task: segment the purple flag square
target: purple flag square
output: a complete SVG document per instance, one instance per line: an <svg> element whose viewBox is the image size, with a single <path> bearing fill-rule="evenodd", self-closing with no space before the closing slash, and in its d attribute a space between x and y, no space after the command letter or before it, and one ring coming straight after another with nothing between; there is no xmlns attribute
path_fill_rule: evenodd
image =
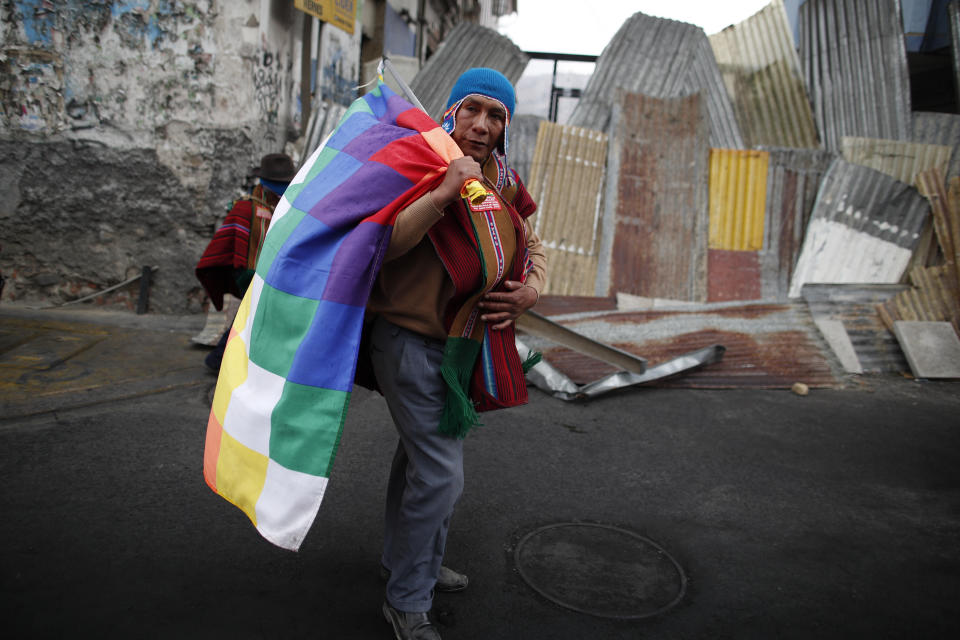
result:
<svg viewBox="0 0 960 640"><path fill-rule="evenodd" d="M365 222L360 224L343 240L333 258L323 295L323 300L361 307L365 306L388 244L392 228L373 222Z"/></svg>
<svg viewBox="0 0 960 640"><path fill-rule="evenodd" d="M348 143L342 148L343 152L360 161L366 161L374 154L380 151L393 142L399 139L419 134L415 131L400 127L383 124L367 130Z"/></svg>
<svg viewBox="0 0 960 640"><path fill-rule="evenodd" d="M393 169L381 163L369 161L364 164L345 181L330 192L308 211L310 215L332 228L337 229L349 228L376 213L415 185L407 178Z"/></svg>

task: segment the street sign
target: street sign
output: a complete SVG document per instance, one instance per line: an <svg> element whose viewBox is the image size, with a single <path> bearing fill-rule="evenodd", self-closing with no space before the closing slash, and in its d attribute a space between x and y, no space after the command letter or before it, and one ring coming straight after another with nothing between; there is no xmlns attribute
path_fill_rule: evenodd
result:
<svg viewBox="0 0 960 640"><path fill-rule="evenodd" d="M354 34L355 24L356 4L355 0L294 0L294 6L298 9L340 28L350 34Z"/></svg>

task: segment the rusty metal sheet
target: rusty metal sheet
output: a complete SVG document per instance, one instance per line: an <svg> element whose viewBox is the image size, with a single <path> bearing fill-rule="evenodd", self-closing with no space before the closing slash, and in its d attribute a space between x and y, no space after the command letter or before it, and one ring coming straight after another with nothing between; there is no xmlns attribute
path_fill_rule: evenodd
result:
<svg viewBox="0 0 960 640"><path fill-rule="evenodd" d="M818 128L826 149L838 151L844 135L899 140L911 140L911 114L910 85L899 0L807 0L799 9L799 49L804 76L809 89Z"/></svg>
<svg viewBox="0 0 960 640"><path fill-rule="evenodd" d="M546 247L549 271L545 292L554 294L587 295L595 291L598 260L600 203L603 186L608 139L606 134L584 128L541 122L528 187L539 208L531 221Z"/></svg>
<svg viewBox="0 0 960 640"><path fill-rule="evenodd" d="M447 99L456 80L463 72L473 67L488 67L501 71L515 86L530 59L510 39L491 29L470 22L462 22L451 30L439 47L419 71L410 84L411 88L423 105L427 113L439 122L442 118Z"/></svg>
<svg viewBox="0 0 960 640"><path fill-rule="evenodd" d="M766 205L769 152L756 150L748 151L739 150L711 149L709 171L709 248L736 251L759 251L763 246Z"/></svg>
<svg viewBox="0 0 960 640"><path fill-rule="evenodd" d="M697 301L706 301L706 268L708 225L707 195L708 179L708 126L702 97L698 93L685 98L661 99L623 92L615 117L619 120L611 144L617 153L608 164L610 174L618 177L607 181L608 186L596 292L600 295L622 292L645 297Z"/></svg>
<svg viewBox="0 0 960 640"><path fill-rule="evenodd" d="M841 322L858 361L864 373L891 373L907 371L908 366L895 335L885 326L876 307L887 302L908 288L908 285L896 284L864 285L856 284L845 285L831 284L806 284L802 290L802 295L816 321L820 319Z"/></svg>
<svg viewBox="0 0 960 640"><path fill-rule="evenodd" d="M791 298L801 297L800 288L806 283L895 283L900 281L918 244L930 210L929 203L912 187L874 170L837 159L822 180L815 207L791 283L789 294Z"/></svg>
<svg viewBox="0 0 960 640"><path fill-rule="evenodd" d="M611 126L612 112L618 101L618 91L623 90L662 99L683 97L695 93L702 93L710 126L711 145L722 148L743 148L742 136L708 39L702 29L694 25L636 13L624 23L598 58L596 66L568 123L572 125L613 133Z"/></svg>
<svg viewBox="0 0 960 640"><path fill-rule="evenodd" d="M886 140L858 137L844 136L841 141L841 155L849 162L872 168L907 184L914 184L917 174L935 168L940 169L944 174L947 170L954 150L951 146L940 144L929 144L892 140Z"/></svg>
<svg viewBox="0 0 960 640"><path fill-rule="evenodd" d="M788 388L799 381L813 388L838 388L845 385L846 378L841 365L821 336L805 304L733 304L727 303L672 310L593 313L551 318L574 331L646 359L650 369L681 354L716 345L726 347L723 359L705 368L689 372L681 377L653 382L651 386L693 388ZM557 345L524 336L525 344L542 352L547 362L578 384L587 384L613 372L614 367Z"/></svg>
<svg viewBox="0 0 960 640"><path fill-rule="evenodd" d="M775 0L748 19L709 37L710 43L723 76L741 129L746 147L775 146L802 148L816 148L820 147L808 93L800 71L800 65L790 25L782 0Z"/></svg>
<svg viewBox="0 0 960 640"><path fill-rule="evenodd" d="M760 268L758 251L730 251L711 248L708 252L708 302L715 302L761 300L762 294Z"/></svg>
<svg viewBox="0 0 960 640"><path fill-rule="evenodd" d="M603 297L589 296L541 295L535 309L539 313L546 316L550 316L597 311L613 311L617 309L617 300L616 296Z"/></svg>
<svg viewBox="0 0 960 640"><path fill-rule="evenodd" d="M821 179L836 156L830 152L801 149L770 149L770 161L768 170L767 207L765 218L765 236L763 246L760 252L762 299L774 301L785 301L788 297L789 286L795 264L799 256L804 236L814 205Z"/></svg>

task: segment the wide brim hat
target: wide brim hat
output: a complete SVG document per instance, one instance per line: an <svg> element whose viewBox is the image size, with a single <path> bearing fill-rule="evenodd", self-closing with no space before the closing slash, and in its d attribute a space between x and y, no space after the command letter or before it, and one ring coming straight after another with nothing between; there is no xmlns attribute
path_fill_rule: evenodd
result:
<svg viewBox="0 0 960 640"><path fill-rule="evenodd" d="M296 170L292 158L285 154L267 154L262 157L260 166L251 168L250 174L264 180L289 183L296 176Z"/></svg>

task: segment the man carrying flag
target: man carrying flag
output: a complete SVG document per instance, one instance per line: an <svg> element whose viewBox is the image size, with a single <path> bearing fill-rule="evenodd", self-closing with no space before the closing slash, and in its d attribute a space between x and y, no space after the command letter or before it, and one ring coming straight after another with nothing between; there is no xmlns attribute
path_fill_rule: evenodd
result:
<svg viewBox="0 0 960 640"><path fill-rule="evenodd" d="M440 638L429 618L433 590L463 590L467 578L441 567L449 520L463 485L463 438L479 421L478 412L526 403L524 371L536 358L521 362L516 348L513 320L536 303L545 281L545 255L527 219L537 208L506 160L509 125L515 102L513 87L500 72L483 68L466 71L456 82L441 126L382 83L352 104L326 142L313 153L288 186L273 215L253 276L229 334L208 421L204 454L204 478L212 490L241 509L265 538L284 549L297 550L312 526L326 490L355 380L362 384L369 368L388 404L400 438L389 479L382 571L388 582L383 612L399 638Z"/></svg>
<svg viewBox="0 0 960 640"><path fill-rule="evenodd" d="M467 586L467 578L441 565L451 514L463 488L463 437L477 421L476 411L523 404L527 399L523 369L514 343L513 320L536 303L545 282L546 259L539 239L526 220L537 208L515 173L506 164L509 122L514 113L515 93L508 79L494 69L474 68L461 75L451 92L442 126L466 155L451 162L442 182L398 213L382 267L367 306L368 321L373 316L370 355L377 383L385 397L399 435L388 486L382 574L388 579L383 611L399 639L440 638L428 617L434 591L459 591ZM461 195L461 186L472 178L493 187L487 198L475 204Z"/></svg>

